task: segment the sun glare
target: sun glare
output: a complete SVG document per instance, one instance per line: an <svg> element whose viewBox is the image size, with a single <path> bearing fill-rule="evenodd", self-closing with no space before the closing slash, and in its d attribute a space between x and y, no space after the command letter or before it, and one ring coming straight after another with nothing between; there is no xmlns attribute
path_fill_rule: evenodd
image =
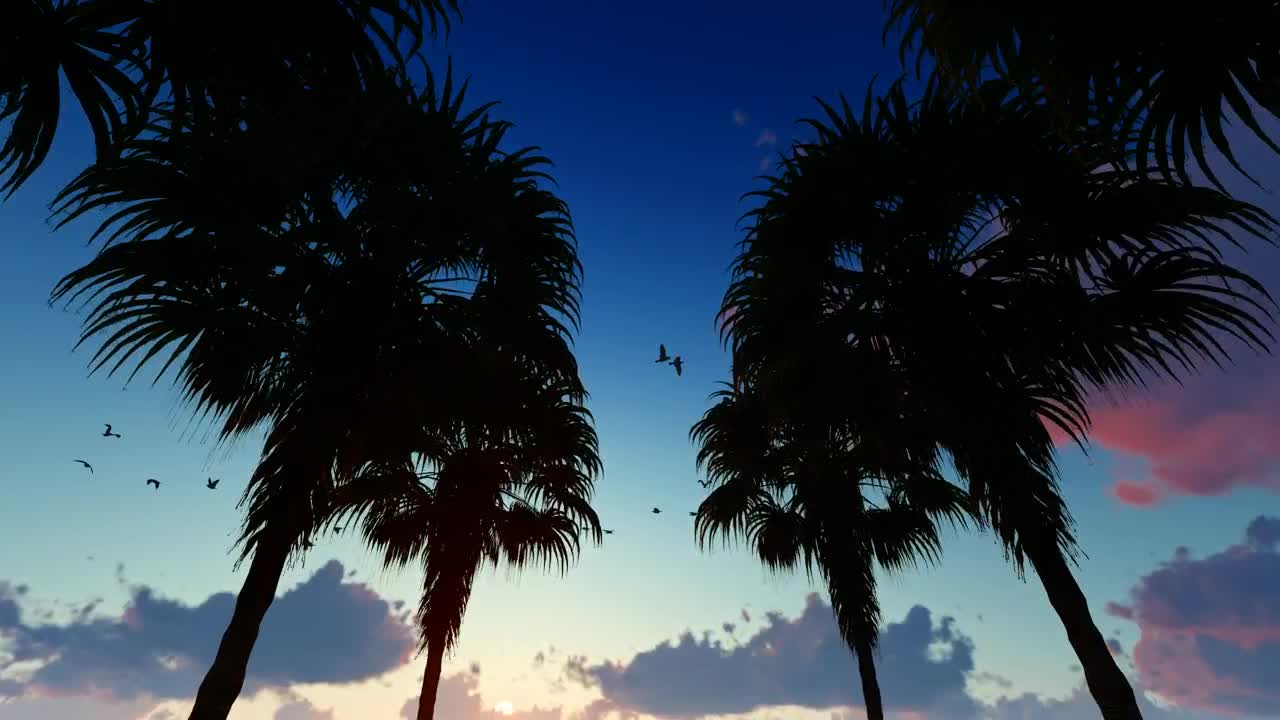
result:
<svg viewBox="0 0 1280 720"><path fill-rule="evenodd" d="M494 710L501 715L506 716L512 715L514 711L514 707L512 703L508 701L498 702L494 707Z"/></svg>

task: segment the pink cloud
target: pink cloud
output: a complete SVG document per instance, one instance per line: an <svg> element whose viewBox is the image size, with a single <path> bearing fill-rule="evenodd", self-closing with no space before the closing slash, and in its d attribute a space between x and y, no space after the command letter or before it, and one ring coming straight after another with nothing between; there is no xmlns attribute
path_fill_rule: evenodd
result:
<svg viewBox="0 0 1280 720"><path fill-rule="evenodd" d="M1123 619L1133 619L1134 615L1133 608L1128 606L1113 602L1108 602L1105 607L1105 612L1111 616Z"/></svg>
<svg viewBox="0 0 1280 720"><path fill-rule="evenodd" d="M1152 505L1158 501L1160 496L1157 490L1149 485L1137 483L1125 480L1121 480L1114 483L1110 489L1111 493L1116 499L1125 504L1140 507L1144 507Z"/></svg>
<svg viewBox="0 0 1280 720"><path fill-rule="evenodd" d="M1199 560L1182 548L1171 559L1141 579L1131 591L1131 606L1108 605L1110 615L1128 616L1139 626L1140 636L1131 653L1143 687L1179 705L1230 714L1257 714L1280 706L1280 555L1269 530L1278 520L1261 516L1247 528L1245 542ZM1110 612L1112 607L1123 608L1125 612Z"/></svg>
<svg viewBox="0 0 1280 720"><path fill-rule="evenodd" d="M1219 496L1241 488L1258 488L1280 493L1280 365L1273 356L1247 357L1223 372L1217 370L1188 378L1183 386L1164 384L1144 393L1141 400L1120 403L1099 401L1090 408L1092 423L1089 445L1146 462L1151 476L1142 484L1120 478L1111 488L1111 495L1132 506L1150 506L1166 496ZM1058 447L1069 447L1071 440L1054 426L1047 427Z"/></svg>

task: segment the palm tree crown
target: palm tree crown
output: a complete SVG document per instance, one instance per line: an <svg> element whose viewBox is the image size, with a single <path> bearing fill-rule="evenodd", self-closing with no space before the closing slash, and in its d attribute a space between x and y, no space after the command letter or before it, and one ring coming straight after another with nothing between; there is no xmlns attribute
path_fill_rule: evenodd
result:
<svg viewBox="0 0 1280 720"><path fill-rule="evenodd" d="M982 86L979 103L958 101L934 85L918 103L908 103L900 83L877 101L869 93L859 116L846 102L812 123L819 140L796 149L764 192L723 308L736 373L749 380L805 365L809 393L776 391L769 403L812 404L822 381L861 386L868 401L845 410L858 432L927 466L946 457L964 481L975 505L1019 567L1030 556L1050 592L1079 652L1092 651L1092 625L1080 594L1061 559L1072 555L1075 543L1071 519L1057 491L1057 470L1048 423L1082 442L1090 422L1085 402L1091 390L1134 387L1156 375L1177 377L1202 363L1225 361L1224 334L1260 349L1267 339L1265 293L1255 280L1222 262L1217 246L1239 231L1262 237L1272 220L1263 212L1214 190L1192 187L1169 178L1094 161L1056 132L1053 115L1012 101L1008 84L995 82ZM815 363L803 345L818 325L835 326L824 334L854 349L840 367ZM1114 693L1131 693L1118 669L1105 678L1087 667L1091 687L1102 702L1126 706Z"/></svg>
<svg viewBox="0 0 1280 720"><path fill-rule="evenodd" d="M535 364L552 381L577 375L566 337L577 320L580 267L565 204L541 185L545 160L532 149L509 152L500 149L508 124L488 119L488 105L464 110L464 91L447 74L441 88L428 73L425 91L405 87L391 74L361 93L361 102L330 103L342 93L326 86L256 123L199 131L160 112L161 126L129 142L119 156L100 161L80 175L58 198L62 223L101 209L108 215L97 232L105 247L92 262L62 279L53 298L90 303L82 341L99 340L91 368L136 373L153 359L162 360L157 379L172 368L185 398L198 414L218 420L223 441L265 424L267 443L245 493L246 512L240 540L243 557L254 556L244 593L246 629L227 632L238 670L220 670L222 651L210 676L242 677L221 682L216 710L192 716L224 717L239 688L256 628L270 603L285 557L306 547L332 507L331 492L348 470L376 457L401 423L423 419L391 411L403 396L436 409L442 427L472 399L448 392L457 369L472 361L479 326L486 340ZM417 363L413 373L388 371L410 361ZM407 351L416 346L432 347L433 353Z"/></svg>

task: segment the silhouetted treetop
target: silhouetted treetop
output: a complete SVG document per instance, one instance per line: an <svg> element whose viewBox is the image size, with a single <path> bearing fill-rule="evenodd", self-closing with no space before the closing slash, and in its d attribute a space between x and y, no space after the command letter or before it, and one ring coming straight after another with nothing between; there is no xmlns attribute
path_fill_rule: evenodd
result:
<svg viewBox="0 0 1280 720"><path fill-rule="evenodd" d="M1275 0L1228 0L1182 4L1152 0L1049 2L930 0L886 0L890 17L886 29L902 29L900 52L904 61L931 60L937 80L966 92L994 73L1015 80L1026 99L1054 106L1068 127L1079 129L1097 125L1136 151L1139 167L1151 163L1186 180L1187 153L1216 185L1208 160L1205 140L1243 173L1224 130L1230 112L1273 151L1280 152L1272 133L1263 127L1257 110L1280 118L1280 3Z"/></svg>
<svg viewBox="0 0 1280 720"><path fill-rule="evenodd" d="M99 158L105 157L123 139L141 131L156 105L171 105L184 122L241 122L245 104L278 102L275 96L297 87L322 83L358 86L417 55L424 39L449 26L458 9L458 0L283 0L262 3L245 0L8 0L0 5L0 121L12 121L0 149L0 191L13 192L31 176L47 155L58 127L62 77L90 123Z"/></svg>

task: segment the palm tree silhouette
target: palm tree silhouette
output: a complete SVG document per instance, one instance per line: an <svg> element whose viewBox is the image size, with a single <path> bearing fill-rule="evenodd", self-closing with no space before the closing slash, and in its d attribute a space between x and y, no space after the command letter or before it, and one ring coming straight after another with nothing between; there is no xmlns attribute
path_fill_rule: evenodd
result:
<svg viewBox="0 0 1280 720"><path fill-rule="evenodd" d="M1206 159L1205 137L1236 170L1243 172L1223 128L1229 121L1224 106L1270 149L1280 154L1280 147L1260 123L1255 108L1280 119L1280 33L1280 6L1270 0L1172 5L1158 1L1021 3L1011 0L967 4L950 0L891 0L886 32L901 27L900 55L904 61L914 55L917 71L924 57L932 61L935 78L961 91L972 90L993 73L1015 81L1027 101L1049 103L1075 132L1093 125L1133 146L1140 168L1152 160L1164 173L1175 172L1187 183L1186 160L1188 152L1212 183L1219 184Z"/></svg>
<svg viewBox="0 0 1280 720"><path fill-rule="evenodd" d="M700 507L694 527L703 548L718 539L745 539L765 565L774 571L793 570L801 564L811 579L816 570L826 585L841 634L857 658L867 718L883 720L885 714L873 660L881 625L874 565L893 571L936 560L942 548L935 522L945 518L962 525L972 513L964 493L926 466L911 468L894 464L847 432L848 425L828 424L837 418L806 403L789 404L781 417L751 390L730 388L716 393L718 401L690 431L699 448L698 460L716 487ZM885 504L879 507L868 495L878 496Z"/></svg>
<svg viewBox="0 0 1280 720"><path fill-rule="evenodd" d="M401 418L380 408L401 395L440 409L443 424L460 407L438 400L461 361L451 352L481 319L488 333L543 359L543 367L577 369L567 348L545 338L577 321L578 264L565 204L538 184L547 160L528 150L500 150L508 123L488 119L486 106L463 110L465 87L455 88L449 73L440 89L429 73L423 92L389 81L369 87L357 101L323 109L332 93L286 107L253 125L197 133L189 122L176 122L130 141L118 158L96 163L62 191L58 206L62 223L99 208L109 216L96 233L106 242L99 256L58 283L53 298L91 302L80 342L100 341L90 369L115 372L131 363L130 379L155 357L163 360L157 379L173 367L194 412L220 421L219 441L230 441L259 426L268 430L263 453L242 498L241 560L252 559L231 621L196 697L192 718L225 718L243 684L252 646L290 555L301 553L324 522L336 476L374 451ZM386 370L413 339L442 349L435 361L418 352L416 374L394 374L403 383L389 388Z"/></svg>
<svg viewBox="0 0 1280 720"><path fill-rule="evenodd" d="M1013 102L1006 82L983 85L981 102L959 102L935 86L917 103L908 102L900 82L878 100L868 91L860 116L845 102L811 123L819 139L788 158L761 198L724 304L735 369L748 379L784 375L812 362L813 354L795 350L816 327L836 323L834 334L862 352L860 364L837 376L809 368L834 384L853 376L870 398L888 388L899 397L849 411L864 441L901 448L922 463L949 457L985 523L995 531L1018 570L1030 560L1079 657L1090 689L1107 719L1140 717L1134 693L1109 652L1069 567L1076 545L1070 516L1058 492L1055 452L1046 423L1083 443L1089 422L1085 399L1090 390L1135 388L1154 375L1177 376L1203 363L1227 359L1219 335L1229 335L1256 349L1265 346L1265 291L1253 279L1221 262L1214 241L1231 241L1231 230L1261 237L1272 220L1262 211L1209 188L1191 187L1157 174L1082 162L1078 147L1060 137L1051 114ZM786 394L780 389L765 398L775 416ZM816 392L793 402L813 404Z"/></svg>
<svg viewBox="0 0 1280 720"><path fill-rule="evenodd" d="M0 147L0 192L14 193L46 159L58 128L62 76L89 123L100 161L119 149L119 144L145 130L149 114L159 107L171 107L182 122L245 122L246 107L264 104L278 107L308 79L353 91L388 67L402 67L408 57L416 56L426 37L448 27L459 11L457 0L282 0L268 4L238 0L8 0L0 5L0 122L12 118L12 124Z"/></svg>
<svg viewBox="0 0 1280 720"><path fill-rule="evenodd" d="M589 502L599 463L596 435L582 402L586 395L579 381L556 368L543 369L482 337L478 349L488 362L462 364L455 379L455 388L474 401L445 427L432 415L416 427L430 428L418 436L404 435L399 458L365 466L339 491L334 523L344 517L359 518L366 541L382 555L386 565L402 569L415 562L424 570L423 592L418 611L422 648L428 656L417 715L420 720L433 719L444 655L457 643L476 575L486 565L522 569L534 565L563 574L579 552L582 532L598 545L603 538L599 520ZM548 342L565 342L553 333Z"/></svg>

